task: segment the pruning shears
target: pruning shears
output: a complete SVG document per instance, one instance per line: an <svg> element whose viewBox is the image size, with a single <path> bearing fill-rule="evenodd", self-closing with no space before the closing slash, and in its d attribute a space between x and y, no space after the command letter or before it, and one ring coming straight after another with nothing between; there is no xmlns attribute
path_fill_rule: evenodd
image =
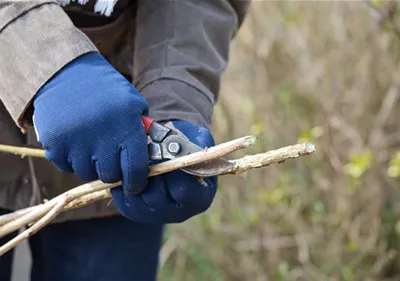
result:
<svg viewBox="0 0 400 281"><path fill-rule="evenodd" d="M146 133L149 137L148 148L150 160L171 160L196 152L203 150L204 149L191 142L183 133L181 133L178 129L161 124L146 116L142 116L142 122L145 128ZM185 167L181 169L187 173L195 176L206 177L219 175L221 170L228 170L234 166L234 163L221 157L213 160L190 166Z"/></svg>

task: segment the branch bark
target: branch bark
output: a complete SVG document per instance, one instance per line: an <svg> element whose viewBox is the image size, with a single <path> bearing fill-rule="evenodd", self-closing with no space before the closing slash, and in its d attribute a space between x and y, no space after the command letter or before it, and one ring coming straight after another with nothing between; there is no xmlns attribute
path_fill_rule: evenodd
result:
<svg viewBox="0 0 400 281"><path fill-rule="evenodd" d="M239 159L235 160L235 166L229 171L223 174L239 174L245 172L249 170L268 166L275 163L281 163L287 160L296 158L313 153L315 150L315 146L310 143L303 143L285 147L279 149L253 155L249 155Z"/></svg>
<svg viewBox="0 0 400 281"><path fill-rule="evenodd" d="M0 247L0 256L4 255L6 253L36 233L55 218L61 211L67 202L67 198L65 198L59 202L46 214L38 221L31 227L21 233Z"/></svg>
<svg viewBox="0 0 400 281"><path fill-rule="evenodd" d="M120 186L121 182L107 184L97 180L74 188L46 202L35 207L28 211L18 210L17 213L12 213L4 216L0 216L0 238L30 223L38 220L48 212L61 200L67 197L71 199L69 205L63 207L63 211L81 207L91 202L110 197L109 189L115 187ZM188 166L194 165L202 162L207 161L224 156L240 149L243 149L255 143L257 139L253 136L245 136L195 153L161 163L150 167L149 170L149 177L165 173ZM43 149L24 149L17 146L13 151L11 146L7 146L5 152L17 154L22 152L24 156L44 157Z"/></svg>
<svg viewBox="0 0 400 281"><path fill-rule="evenodd" d="M18 210L10 214L0 216L0 238L28 224L33 224L32 226L0 248L0 256L8 251L49 223L61 212L81 207L95 201L104 199L111 198L110 189L121 185L121 182L111 184L107 184L100 181L94 181L74 188L42 204L24 209ZM168 161L149 167L149 177L158 175L189 166L224 156L238 150L243 149L255 143L257 139L253 136L247 136L211 147L195 153L176 159ZM303 143L285 147L279 149L253 155L249 155L235 160L230 160L235 164L233 168L227 171L222 171L221 175L233 174L236 175L250 170L267 166L276 163L281 163L288 159L292 159L313 153L315 149L314 145L307 143ZM44 151L40 149L24 148L0 145L0 152L12 153L21 156L44 157Z"/></svg>
<svg viewBox="0 0 400 281"><path fill-rule="evenodd" d="M34 157L40 158L44 158L45 156L45 151L41 149L30 148L13 146L0 144L0 152L3 152L16 155L21 157L22 158L29 156Z"/></svg>

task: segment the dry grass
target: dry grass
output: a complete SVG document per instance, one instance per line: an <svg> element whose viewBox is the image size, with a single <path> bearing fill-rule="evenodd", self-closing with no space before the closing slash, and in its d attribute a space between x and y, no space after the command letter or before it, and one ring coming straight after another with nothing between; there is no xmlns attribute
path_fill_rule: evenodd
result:
<svg viewBox="0 0 400 281"><path fill-rule="evenodd" d="M184 224L169 227L163 251L160 280L216 280L220 281L265 280L345 281L362 280L400 280L399 236L400 232L400 180L395 166L388 172L391 158L400 148L400 66L399 62L400 39L391 27L378 22L375 14L369 14L365 4L360 1L316 2L254 1L250 14L232 47L231 61L225 75L219 103L215 110L214 127L218 143L238 136L257 133L260 137L260 144L252 152L276 148L303 140L309 140L316 144L317 152L310 157L249 173L243 177L226 177L222 179L219 194L209 211ZM388 2L379 3L379 8L387 12Z"/></svg>

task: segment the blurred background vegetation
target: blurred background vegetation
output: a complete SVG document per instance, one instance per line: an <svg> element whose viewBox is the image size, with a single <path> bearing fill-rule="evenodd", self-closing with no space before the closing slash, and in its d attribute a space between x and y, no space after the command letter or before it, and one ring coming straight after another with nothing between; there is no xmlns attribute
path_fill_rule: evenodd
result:
<svg viewBox="0 0 400 281"><path fill-rule="evenodd" d="M400 60L400 9L395 2L383 1L253 1L250 13L232 45L229 65L224 75L219 104L215 107L214 130L218 143L249 134L256 134L259 138L258 145L247 150L246 153L255 153L309 140L317 146L317 152L309 156L259 170L254 170L243 176L221 176L219 193L212 207L205 213L181 225L169 226L162 251L160 281L181 280L214 280L218 281L269 280L283 281L288 280L348 281L359 280L400 280Z"/></svg>

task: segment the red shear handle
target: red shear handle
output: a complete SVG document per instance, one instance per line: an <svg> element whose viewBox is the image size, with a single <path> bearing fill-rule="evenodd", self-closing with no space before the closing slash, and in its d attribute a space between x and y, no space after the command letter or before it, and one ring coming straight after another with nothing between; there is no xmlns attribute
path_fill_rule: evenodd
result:
<svg viewBox="0 0 400 281"><path fill-rule="evenodd" d="M149 129L154 121L154 120L146 116L142 116L141 119L143 124L145 128L146 134L147 134Z"/></svg>

